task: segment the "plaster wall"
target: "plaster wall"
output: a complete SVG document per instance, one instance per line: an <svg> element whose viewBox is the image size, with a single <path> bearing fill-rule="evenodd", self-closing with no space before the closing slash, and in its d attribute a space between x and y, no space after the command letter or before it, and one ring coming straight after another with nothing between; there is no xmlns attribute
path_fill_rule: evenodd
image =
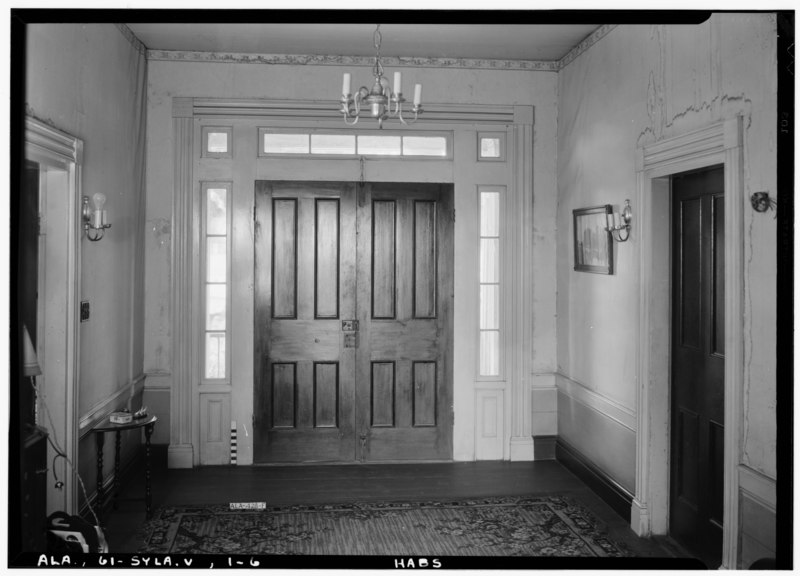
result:
<svg viewBox="0 0 800 576"><path fill-rule="evenodd" d="M82 172L83 194L104 193L107 197L106 207L112 225L101 242L91 242L83 237L79 246L81 266L79 298L90 302L91 318L79 326L79 419L89 421L130 403L143 371L144 321L143 242L144 184L144 95L147 63L144 55L115 25L35 24L27 27L25 103L29 114L82 140L84 145ZM80 468L85 481L94 455L94 444L87 435L79 446ZM108 443L109 455L113 456L113 443Z"/></svg>
<svg viewBox="0 0 800 576"><path fill-rule="evenodd" d="M158 390L162 405L171 384L172 352L170 301L171 226L173 195L172 97L249 98L329 100L333 108L337 106L343 71L351 71L354 85L370 80L369 68L311 65L274 65L231 63L159 61L151 60L148 73L148 112L146 242L145 367L148 389ZM423 101L472 104L534 105L535 109L533 155L534 233L533 332L532 372L553 374L556 363L555 312L556 304L555 285L556 149L556 101L557 73L541 71L499 71L456 69L403 68L405 83L421 82L424 86ZM472 383L457 383L454 390L470 387Z"/></svg>
<svg viewBox="0 0 800 576"><path fill-rule="evenodd" d="M637 259L637 207L633 205L633 228L629 242L614 245L615 274L607 276L573 271L572 210L611 203L618 212L626 199L636 197L635 155L637 147L694 130L737 115L744 116L744 197L728 200L744 203L744 302L745 355L742 463L771 479L775 479L775 343L775 299L761 297L776 291L776 221L767 214L756 213L748 204L751 193L764 190L776 195L776 27L773 14L714 14L708 22L695 26L619 26L559 72L557 253L558 323L558 369L565 377L634 414L637 408L636 353L639 266ZM578 449L591 458L596 448L566 421L559 421L559 434L569 435ZM624 469L612 471L612 477L622 483L631 478L631 459ZM606 454L595 456L601 463L610 461ZM604 450L613 451L619 448L609 443Z"/></svg>

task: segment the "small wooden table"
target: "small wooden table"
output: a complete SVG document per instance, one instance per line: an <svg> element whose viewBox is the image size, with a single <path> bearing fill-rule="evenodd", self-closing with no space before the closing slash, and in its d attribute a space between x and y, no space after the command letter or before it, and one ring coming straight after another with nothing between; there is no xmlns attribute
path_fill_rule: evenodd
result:
<svg viewBox="0 0 800 576"><path fill-rule="evenodd" d="M146 441L145 446L145 497L146 515L148 519L151 517L152 507L150 454L151 442L151 437L157 417L153 415L149 415L143 418L133 419L130 423L118 424L110 423L110 417L106 418L93 428L97 439L97 502L102 510L105 495L103 485L103 460L104 432L115 432L115 457L113 503L116 510L119 490L120 462L121 450L121 435L123 431L144 427Z"/></svg>

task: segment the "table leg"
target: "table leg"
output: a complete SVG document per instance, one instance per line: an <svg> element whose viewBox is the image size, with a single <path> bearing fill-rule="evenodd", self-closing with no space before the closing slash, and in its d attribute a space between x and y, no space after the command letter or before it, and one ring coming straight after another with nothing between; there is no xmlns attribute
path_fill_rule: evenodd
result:
<svg viewBox="0 0 800 576"><path fill-rule="evenodd" d="M103 480L103 456L104 436L104 432L96 432L97 454L97 497L96 501L98 514L102 512L104 499Z"/></svg>
<svg viewBox="0 0 800 576"><path fill-rule="evenodd" d="M115 463L114 480L113 509L117 510L117 499L119 495L120 477L121 444L121 431L116 431L115 446Z"/></svg>
<svg viewBox="0 0 800 576"><path fill-rule="evenodd" d="M150 424L145 427L145 436L146 438L145 449L146 467L145 472L145 493L146 515L147 519L151 518L152 510L151 476L150 454L151 450L151 435L154 428L154 424Z"/></svg>

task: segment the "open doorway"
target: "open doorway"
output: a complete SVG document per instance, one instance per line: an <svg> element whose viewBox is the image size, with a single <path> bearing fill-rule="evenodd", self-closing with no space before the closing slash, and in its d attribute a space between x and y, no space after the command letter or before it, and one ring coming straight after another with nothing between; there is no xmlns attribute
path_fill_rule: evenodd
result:
<svg viewBox="0 0 800 576"><path fill-rule="evenodd" d="M26 360L35 361L37 368L29 378L36 395L27 399L30 404L22 409L32 413L30 420L47 438L47 449L41 468L46 470L46 515L58 510L73 514L77 513L77 485L73 469L67 462L77 462L78 308L78 290L80 258L80 171L82 159L82 141L34 119L26 117L25 144L25 182L22 206L25 230L20 240L25 258L32 257L22 268L20 301L23 305L20 318L31 337L31 349Z"/></svg>

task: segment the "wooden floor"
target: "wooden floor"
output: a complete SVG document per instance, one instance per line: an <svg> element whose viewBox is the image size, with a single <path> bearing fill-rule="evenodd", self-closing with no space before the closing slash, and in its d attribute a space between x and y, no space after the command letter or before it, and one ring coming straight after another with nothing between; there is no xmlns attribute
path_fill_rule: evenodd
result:
<svg viewBox="0 0 800 576"><path fill-rule="evenodd" d="M224 504L234 502L265 502L269 505L312 504L358 501L437 499L453 499L469 497L531 495L565 495L579 501L607 526L610 536L640 557L681 557L683 553L668 541L637 538L626 522L574 475L554 460L534 462L478 462L417 464L254 466L198 468L189 470L167 470L165 451L155 450L153 457L153 507L178 504ZM136 552L142 543L141 527L145 520L144 505L144 479L141 470L123 490L116 510L108 510L100 517L111 552Z"/></svg>

